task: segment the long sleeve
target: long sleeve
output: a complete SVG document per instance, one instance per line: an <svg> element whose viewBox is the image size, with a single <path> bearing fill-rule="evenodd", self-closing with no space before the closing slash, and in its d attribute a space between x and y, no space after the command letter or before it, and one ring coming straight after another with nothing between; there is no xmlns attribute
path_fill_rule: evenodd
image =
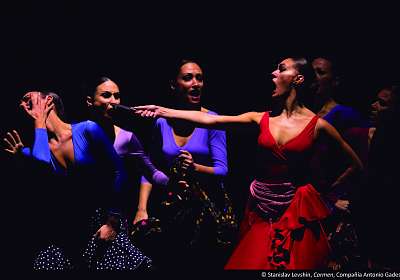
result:
<svg viewBox="0 0 400 280"><path fill-rule="evenodd" d="M130 141L130 148L129 155L132 156L141 168L143 174L148 181L153 184L163 185L167 185L169 178L163 172L158 170L153 164L149 157L145 152L140 142L136 136L132 133Z"/></svg>
<svg viewBox="0 0 400 280"><path fill-rule="evenodd" d="M31 149L28 147L24 147L22 150L22 155L25 157L31 157L32 155Z"/></svg>
<svg viewBox="0 0 400 280"><path fill-rule="evenodd" d="M209 140L209 144L211 153L211 157L213 164L214 170L214 174L220 176L226 176L228 172L227 156L226 141L226 134L224 131L218 130L210 130L209 135L210 135Z"/></svg>
<svg viewBox="0 0 400 280"><path fill-rule="evenodd" d="M32 155L34 159L43 162L47 164L51 164L51 155L50 148L48 142L48 137L47 130L43 128L36 128L35 131L35 138L32 150Z"/></svg>
<svg viewBox="0 0 400 280"><path fill-rule="evenodd" d="M152 144L150 148L150 158L152 163L159 167L162 166L162 158L161 154L162 150L162 142L161 129L158 121L155 122L152 132ZM158 170L153 176L154 177L160 176L161 179L156 178L152 178L152 180L149 180L149 178L145 176L142 176L141 181L143 183L158 183L155 181L161 181L163 185L169 182L165 179L164 178L163 180L164 176L168 178L165 174L164 172Z"/></svg>
<svg viewBox="0 0 400 280"><path fill-rule="evenodd" d="M50 148L48 141L48 136L47 129L41 128L35 128L35 137L32 149L31 150L27 149L23 150L23 155L32 160L37 167L41 170L49 171L56 174L63 173L63 170L57 166L56 162L52 158Z"/></svg>

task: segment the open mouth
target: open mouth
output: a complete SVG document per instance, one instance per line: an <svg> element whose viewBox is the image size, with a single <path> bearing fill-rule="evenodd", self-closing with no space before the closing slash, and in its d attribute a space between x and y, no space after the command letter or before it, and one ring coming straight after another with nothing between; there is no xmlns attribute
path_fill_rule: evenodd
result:
<svg viewBox="0 0 400 280"><path fill-rule="evenodd" d="M277 93L279 89L279 87L277 83L276 84L276 79L277 78L273 79L274 85L273 86L272 93L273 95Z"/></svg>
<svg viewBox="0 0 400 280"><path fill-rule="evenodd" d="M202 92L198 89L194 89L190 91L189 94L190 95L193 97L200 97L201 93Z"/></svg>

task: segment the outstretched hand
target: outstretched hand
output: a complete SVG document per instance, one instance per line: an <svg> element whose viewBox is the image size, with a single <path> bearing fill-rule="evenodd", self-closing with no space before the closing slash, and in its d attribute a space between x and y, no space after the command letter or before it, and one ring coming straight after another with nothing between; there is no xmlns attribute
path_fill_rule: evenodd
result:
<svg viewBox="0 0 400 280"><path fill-rule="evenodd" d="M167 111L166 108L160 106L154 105L145 105L141 106L137 106L130 108L133 109L135 115L143 117L151 118L162 117L166 112Z"/></svg>
<svg viewBox="0 0 400 280"><path fill-rule="evenodd" d="M5 151L15 155L21 152L24 147L24 146L18 133L16 130L13 130L12 133L8 132L7 131L6 138L3 139L6 145L6 148L4 148Z"/></svg>
<svg viewBox="0 0 400 280"><path fill-rule="evenodd" d="M33 118L35 122L35 127L40 128L44 128L48 116L50 112L54 107L54 103L52 103L51 97L47 96L43 99L39 92L29 92L25 95L21 101L20 105L25 111L25 112Z"/></svg>

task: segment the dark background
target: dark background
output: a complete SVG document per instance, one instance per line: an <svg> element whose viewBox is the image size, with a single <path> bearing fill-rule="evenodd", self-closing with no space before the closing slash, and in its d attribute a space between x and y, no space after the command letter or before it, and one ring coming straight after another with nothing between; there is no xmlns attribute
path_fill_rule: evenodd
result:
<svg viewBox="0 0 400 280"><path fill-rule="evenodd" d="M2 2L0 25L0 39L1 135L14 128L24 129L22 124L25 120L17 103L25 91L46 88L59 92L64 101L69 121L79 121L85 118L85 99L80 90L82 83L89 75L106 74L119 84L122 95L123 104L132 105L151 103L165 103L168 98L168 71L176 59L190 57L199 59L205 73L206 83L204 106L221 114L235 114L253 110L265 111L270 103L271 82L270 75L280 60L288 56L304 56L310 59L317 56L329 56L339 65L344 86L341 100L365 113L371 97L375 95L379 87L389 82L398 81L399 75L398 11L381 1L377 4L352 4L335 1L308 2L306 7L297 2L285 1L279 4L244 1L240 4L229 1L209 4L199 1L184 2L128 1L86 1L82 3L75 1L29 1ZM256 129L251 128L228 132L230 171L228 188L232 195L237 213L241 215L251 177L256 135ZM8 183L16 175L8 163L8 159L3 152L1 156L2 166L1 185L14 186ZM134 130L147 146L151 123L144 121L135 122ZM18 210L18 197L9 197L5 194L3 201ZM18 195L25 194L22 187Z"/></svg>

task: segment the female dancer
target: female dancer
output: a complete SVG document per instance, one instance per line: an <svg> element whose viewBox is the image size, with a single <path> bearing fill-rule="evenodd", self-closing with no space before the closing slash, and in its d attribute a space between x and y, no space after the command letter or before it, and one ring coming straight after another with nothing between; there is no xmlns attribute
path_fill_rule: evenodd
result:
<svg viewBox="0 0 400 280"><path fill-rule="evenodd" d="M137 193L136 191L139 187L141 174L143 175L152 183L163 186L167 185L169 178L163 172L156 169L145 152L141 143L134 133L126 130L116 125L114 118L117 110L112 106L121 104L121 93L118 85L114 81L107 77L103 76L92 81L87 86L86 99L87 105L90 111L90 119L94 121L101 126L106 133L114 142L114 148L119 156L122 158L127 170L131 186L128 191L125 204L129 208L135 208L127 211L129 211L129 219L133 222L137 200Z"/></svg>
<svg viewBox="0 0 400 280"><path fill-rule="evenodd" d="M35 172L41 172L35 189L37 193L36 210L39 215L35 220L35 224L47 248L40 251L34 262L34 268L38 270L62 270L91 268L102 269L128 269L147 268L151 267L151 260L145 256L129 242L124 229L124 210L121 206L121 196L126 186L126 175L120 159L113 148L111 143L102 130L96 123L89 121L71 124L64 122L59 116L63 111L62 101L57 94L49 92L30 92L25 94L20 105L33 120L35 129L35 137L32 149L25 149L24 153L35 168ZM90 248L82 252L88 241L92 235L103 242L112 242L125 253L126 258L121 258L119 253L112 251L107 251L99 255L89 255ZM9 138L6 142L9 146L9 152L14 153L23 146L18 134L14 132L15 138L8 134Z"/></svg>
<svg viewBox="0 0 400 280"><path fill-rule="evenodd" d="M188 111L176 110L153 105L134 107L136 114L145 117L163 117L169 119L188 120L204 127L225 128L229 124L244 124L257 123L261 129L258 139L259 150L257 161L256 177L250 187L250 196L241 230L241 240L225 267L227 269L314 269L326 267L329 250L327 239L320 222L329 215L329 211L320 198L319 194L310 183L308 164L314 140L324 134L332 139L351 160L351 165L337 178L332 187L338 186L346 181L352 173L362 168L362 164L354 152L333 127L304 106L304 91L311 79L312 71L304 58L288 58L283 60L272 74L275 87L272 97L279 100L283 106L279 114L272 116L267 112L250 112L235 116L210 115L199 111Z"/></svg>
<svg viewBox="0 0 400 280"><path fill-rule="evenodd" d="M223 266L224 253L231 243L237 225L227 193L224 188L223 180L228 171L225 132L213 129L197 128L190 122L179 120L169 120L161 118L156 121L154 133L153 145L151 153L156 165L171 176L172 180L176 183L181 180L186 182L185 190L176 189L170 193L176 194L162 203L166 207L158 206L163 223L166 236L166 243L169 243L170 252L181 252L176 254L178 258L169 257L173 262L166 265L170 266L191 267L201 264L209 267ZM197 62L190 60L182 60L171 74L170 84L174 106L176 108L201 112L207 115L217 115L216 113L207 109L202 106L202 100L204 81L203 71ZM141 193L136 220L147 218L147 203L151 188L150 184L144 180L141 187ZM153 194L151 201L154 205L157 198ZM162 262L168 258L162 258Z"/></svg>

